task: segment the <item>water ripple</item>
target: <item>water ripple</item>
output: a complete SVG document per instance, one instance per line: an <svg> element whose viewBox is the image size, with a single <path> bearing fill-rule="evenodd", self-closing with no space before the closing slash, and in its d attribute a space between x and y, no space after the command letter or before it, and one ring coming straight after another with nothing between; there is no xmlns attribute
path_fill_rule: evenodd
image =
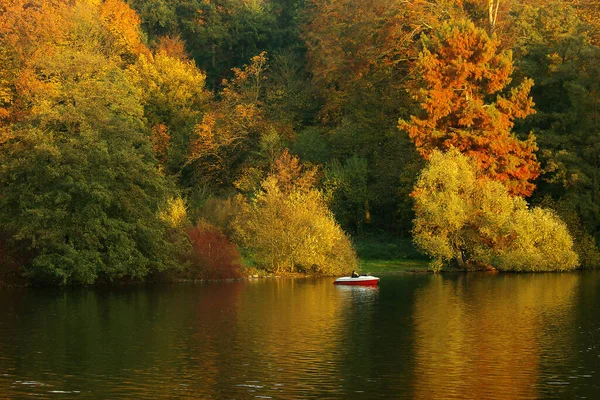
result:
<svg viewBox="0 0 600 400"><path fill-rule="evenodd" d="M600 324L592 310L600 309L600 274L583 274L419 276L384 277L379 288L342 287L333 285L331 279L287 279L195 285L179 285L102 290L92 289L54 291L30 289L0 293L0 356L0 397L8 397L157 398L198 398L369 399L374 398L423 399L593 398L600 390L597 373Z"/></svg>

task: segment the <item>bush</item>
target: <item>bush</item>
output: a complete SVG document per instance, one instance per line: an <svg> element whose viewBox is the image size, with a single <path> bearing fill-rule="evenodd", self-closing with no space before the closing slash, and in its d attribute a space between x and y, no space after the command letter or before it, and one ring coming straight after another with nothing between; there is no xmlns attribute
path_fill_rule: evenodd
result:
<svg viewBox="0 0 600 400"><path fill-rule="evenodd" d="M218 228L205 223L201 223L195 227L188 229L187 232L192 248L189 255L188 278L195 279L233 279L242 277L241 267L241 256L236 245L229 240Z"/></svg>
<svg viewBox="0 0 600 400"><path fill-rule="evenodd" d="M558 201L553 200L550 196L544 196L539 203L538 206L551 209L567 224L570 233L574 241L574 249L578 255L582 268L596 268L600 267L600 251L594 238L584 225L576 209L577 200L572 196L568 196Z"/></svg>
<svg viewBox="0 0 600 400"><path fill-rule="evenodd" d="M422 172L413 193L415 201L414 241L419 248L434 259L433 267L438 268L443 264L455 263L464 268L479 268L491 266L501 270L532 271L568 270L578 266L578 257L573 248L573 241L564 222L551 211L539 208L529 209L523 198L510 196L502 184L485 178L475 169L471 160L456 150L451 150L447 153L434 152L427 167Z"/></svg>
<svg viewBox="0 0 600 400"><path fill-rule="evenodd" d="M297 159L284 152L276 164L276 172L263 181L262 190L252 201L242 202L242 211L233 223L238 240L250 251L258 264L273 272L308 272L326 274L343 274L356 268L357 262L354 250L348 237L335 221L327 206L322 193L312 187L314 171L302 171Z"/></svg>

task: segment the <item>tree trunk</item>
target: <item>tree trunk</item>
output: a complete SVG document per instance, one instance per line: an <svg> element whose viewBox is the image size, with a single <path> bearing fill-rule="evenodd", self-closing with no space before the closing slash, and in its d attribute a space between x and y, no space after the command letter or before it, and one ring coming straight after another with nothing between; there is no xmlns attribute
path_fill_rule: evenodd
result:
<svg viewBox="0 0 600 400"><path fill-rule="evenodd" d="M462 250L458 250L456 254L456 260L458 264L458 266L462 269L466 269L466 264L464 259Z"/></svg>
<svg viewBox="0 0 600 400"><path fill-rule="evenodd" d="M500 0L488 0L488 22L489 26L488 27L490 37L494 33L496 24L498 11Z"/></svg>

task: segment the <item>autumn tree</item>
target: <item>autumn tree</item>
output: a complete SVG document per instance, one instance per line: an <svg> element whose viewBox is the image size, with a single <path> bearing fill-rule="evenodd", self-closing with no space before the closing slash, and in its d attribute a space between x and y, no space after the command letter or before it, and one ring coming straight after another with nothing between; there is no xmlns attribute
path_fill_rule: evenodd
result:
<svg viewBox="0 0 600 400"><path fill-rule="evenodd" d="M585 21L589 28L588 31L589 32L593 43L596 45L600 44L600 3L596 0L563 0L568 5L572 5L577 12L578 16L581 20Z"/></svg>
<svg viewBox="0 0 600 400"><path fill-rule="evenodd" d="M100 3L99 9L100 13L99 17L104 29L105 40L110 44L114 52L122 58L125 63L129 63L135 60L138 54L148 51L142 42L142 38L140 26L140 20L137 14L131 7L121 0L106 0Z"/></svg>
<svg viewBox="0 0 600 400"><path fill-rule="evenodd" d="M437 1L429 2L392 0L371 0L360 2L349 0L314 0L308 2L307 17L301 31L308 50L308 61L315 80L323 87L326 93L326 103L323 112L328 119L335 118L356 95L369 96L369 92L376 92L375 96L385 96L387 101L394 100L391 104L398 104L397 96L402 93L398 89L406 75L407 60L416 55L416 44L420 34L439 24L446 15L454 15L456 8L452 2Z"/></svg>
<svg viewBox="0 0 600 400"><path fill-rule="evenodd" d="M560 204L561 215L575 213L576 215L565 220L573 232L578 232L579 244L587 243L591 245L590 251L580 252L583 265L598 265L597 261L582 254L593 252L597 244L585 238L584 231L595 237L596 241L600 238L600 192L598 184L600 151L600 142L597 128L600 115L600 87L597 77L600 72L600 48L593 44L592 30L585 20L580 19L578 10L571 5L557 0L544 4L524 5L515 9L514 15L515 47L516 64L521 73L533 77L537 83L530 92L536 104L536 114L516 125L516 129L523 131L535 130L543 173L538 181L533 201L539 201L549 195L554 199L553 203Z"/></svg>
<svg viewBox="0 0 600 400"><path fill-rule="evenodd" d="M203 114L206 110L211 96L205 89L205 74L197 69L194 62L169 55L166 50L160 49L153 54L140 55L136 63L129 69L138 86L143 87L145 115L153 131L153 139L158 153L171 173L178 173L186 161L194 125L200 122Z"/></svg>
<svg viewBox="0 0 600 400"><path fill-rule="evenodd" d="M309 1L301 33L306 43L308 67L318 94L317 100L323 103L317 115L322 138L329 150L329 161L336 158L342 165L356 156L367 161L366 179L370 212L374 226L388 230L400 230L405 234L412 216L409 195L419 168L415 168L418 157L406 133L398 135L396 126L399 114L408 118L410 98L405 89L410 61L418 55L419 36L440 24L448 16L462 15L463 11L451 1L393 1L371 0L364 2L345 0L328 0L324 1ZM362 218L348 222L347 227L359 226Z"/></svg>
<svg viewBox="0 0 600 400"><path fill-rule="evenodd" d="M151 273L179 267L176 256L186 248L185 236L160 218L159 212L177 193L176 187L159 172L152 150L149 131L145 120L142 94L127 68L133 61L128 46L138 40L120 42L116 39L120 31L135 32L139 27L119 23L121 13L131 16L126 6L117 2L82 1L73 4L57 2L54 10L67 21L62 27L65 32L59 39L38 36L39 42L48 52L45 56L24 47L12 52L9 58L18 64L14 93L19 116L10 118L11 137L0 145L0 224L12 248L24 251L30 261L22 267L30 279L59 284L84 283L123 278L142 279ZM21 21L35 21L42 7L21 5L15 9ZM11 31L18 37L36 27L25 25ZM44 23L58 18L49 11L38 16ZM32 57L20 57L21 52Z"/></svg>
<svg viewBox="0 0 600 400"><path fill-rule="evenodd" d="M238 177L249 154L251 149L258 149L261 135L267 131L267 124L264 119L262 107L262 96L267 58L266 54L262 53L252 58L250 63L242 69L234 69L235 75L233 79L224 82L219 98L210 104L210 108L203 116L200 122L194 126L193 133L191 138L187 163L192 166L200 182L210 181L217 185L231 187Z"/></svg>
<svg viewBox="0 0 600 400"><path fill-rule="evenodd" d="M190 265L185 273L187 277L195 280L200 279L229 279L240 278L242 275L242 258L236 245L221 231L217 227L201 221L197 226L187 229L187 233L191 243L191 249L188 259Z"/></svg>
<svg viewBox="0 0 600 400"><path fill-rule="evenodd" d="M298 159L285 151L277 161L275 171L262 182L262 189L255 197L243 202L242 211L234 223L237 240L244 245L258 264L273 272L293 272L300 271L327 274L340 274L350 271L356 267L356 256L348 237L337 224L329 211L322 192L314 188L315 170L303 168Z"/></svg>
<svg viewBox="0 0 600 400"><path fill-rule="evenodd" d="M445 265L455 264L462 268L483 268L491 266L501 270L532 271L559 270L573 269L578 266L578 258L573 248L573 241L566 226L552 211L536 207L529 209L524 199L518 196L511 196L502 184L489 178L475 166L472 159L452 147L446 154L436 150L431 153L428 165L421 173L413 194L415 202L414 241L419 248L434 259L432 266L435 271Z"/></svg>
<svg viewBox="0 0 600 400"><path fill-rule="evenodd" d="M9 137L8 125L22 119L27 113L29 109L29 95L52 87L52 81L40 79L36 72L36 63L52 57L56 54L56 45L65 39L66 35L73 23L69 17L69 8L63 2L57 2L10 0L0 4L0 63L2 67L0 71L0 144L3 137Z"/></svg>
<svg viewBox="0 0 600 400"><path fill-rule="evenodd" d="M399 128L407 131L420 154L427 159L435 149L444 150L454 147L473 158L477 164L490 178L504 183L512 195L530 196L535 188L533 181L539 175L540 169L535 153L537 149L534 136L530 135L527 140L521 140L511 131L517 118L523 118L533 113L533 102L529 94L534 81L526 79L518 86L510 87L513 63L510 51L498 51L499 41L469 21L447 22L432 35L424 40L423 49L413 67L415 80L409 90L419 104L420 112L407 120L400 119Z"/></svg>

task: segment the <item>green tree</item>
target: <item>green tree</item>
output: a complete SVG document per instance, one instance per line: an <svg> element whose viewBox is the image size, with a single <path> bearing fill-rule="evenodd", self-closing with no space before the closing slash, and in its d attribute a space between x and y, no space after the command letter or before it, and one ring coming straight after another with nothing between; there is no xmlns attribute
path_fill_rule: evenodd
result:
<svg viewBox="0 0 600 400"><path fill-rule="evenodd" d="M353 229L355 232L362 233L364 223L370 223L370 214L369 203L370 197L367 184L368 176L368 171L367 160L355 156L350 158L343 164L336 160L327 167L325 174L325 185L329 193L332 198L331 207L336 219L341 225Z"/></svg>
<svg viewBox="0 0 600 400"><path fill-rule="evenodd" d="M597 77L600 72L600 49L591 43L589 32L591 28L581 20L577 11L561 2L551 2L547 8L535 5L521 7L515 11L515 37L523 38L514 45L517 64L522 73L530 76L537 81L531 93L536 104L537 113L516 127L522 131L534 130L538 139L539 156L544 172L538 183L537 199L550 195L559 203L568 202L579 217L570 221L581 220L583 229L592 235L597 243L600 238L600 142L598 134L598 122L600 118L600 87Z"/></svg>
<svg viewBox="0 0 600 400"><path fill-rule="evenodd" d="M125 69L130 61L124 62L131 55L136 43L136 26L124 27L118 16L124 5L115 1L108 3L66 5L62 12L70 15L68 29L62 41L46 43L53 57L36 57L30 60L29 90L17 92L22 111L19 119L10 124L10 138L0 145L0 226L10 237L11 247L24 250L32 261L23 268L31 279L55 283L92 283L97 280L110 280L125 277L140 279L153 272L179 267L177 260L186 247L185 236L160 218L160 209L166 207L169 199L178 196L175 188L158 170L144 116L142 92ZM123 40L115 45L102 39L116 35ZM119 36L122 31L131 35Z"/></svg>
<svg viewBox="0 0 600 400"><path fill-rule="evenodd" d="M151 41L159 37L177 33L179 22L177 17L176 8L178 1L166 0L129 0L128 3L137 11L141 21L141 25Z"/></svg>
<svg viewBox="0 0 600 400"><path fill-rule="evenodd" d="M272 1L258 0L247 1L239 0L220 0L206 1L180 1L176 7L179 23L179 29L190 53L202 70L207 72L207 83L212 90L221 87L222 79L231 77L231 68L240 68L252 57L264 51L271 54L285 49L299 52L301 47L298 31L298 15L303 6L304 0L276 0Z"/></svg>
<svg viewBox="0 0 600 400"><path fill-rule="evenodd" d="M94 283L97 279L106 280L127 277L141 279L149 273L177 267L177 254L183 250L174 243L183 244L176 231L170 230L158 217L158 210L172 190L153 164L151 150L142 137L137 138L137 151L133 145L134 136L126 140L114 138L123 131L95 131L89 128L67 136L33 128L19 131L19 139L7 143L1 151L0 187L3 193L0 199L0 221L4 230L12 236L13 244L25 249L33 260L25 268L26 275L32 279L53 283Z"/></svg>

